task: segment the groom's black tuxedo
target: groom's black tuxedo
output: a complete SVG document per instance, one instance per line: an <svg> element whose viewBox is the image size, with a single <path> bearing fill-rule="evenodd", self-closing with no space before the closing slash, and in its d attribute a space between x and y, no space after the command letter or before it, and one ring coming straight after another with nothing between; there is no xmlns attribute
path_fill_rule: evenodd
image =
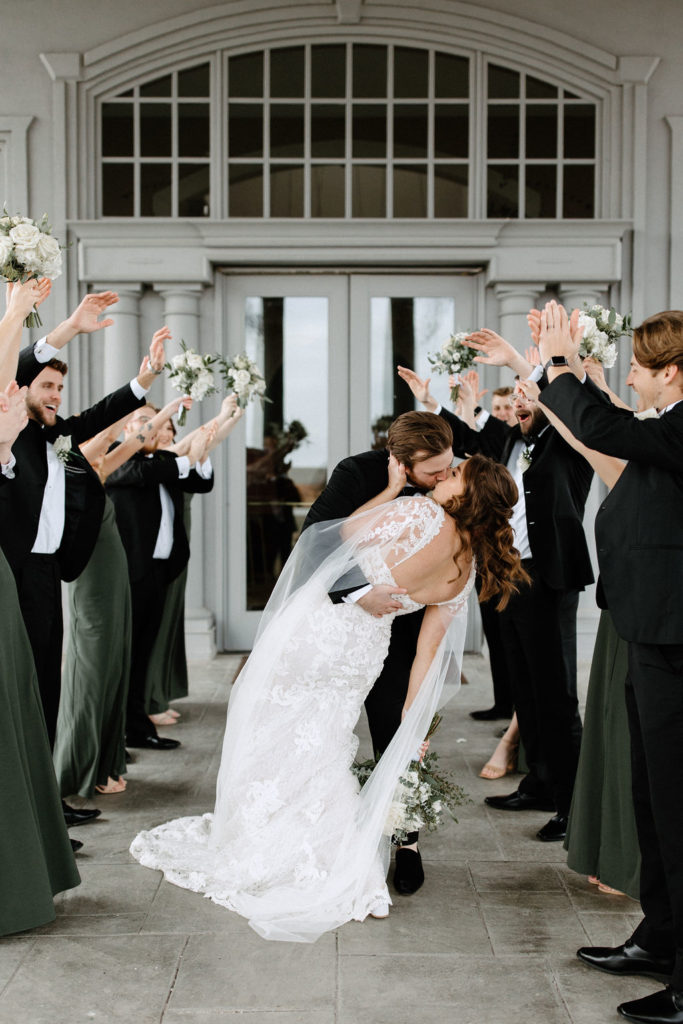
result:
<svg viewBox="0 0 683 1024"><path fill-rule="evenodd" d="M659 418L638 421L629 411L606 405L570 374L561 375L543 391L543 400L588 447L628 461L620 477L602 505L595 522L602 588L618 632L630 643L626 695L631 737L633 793L641 856L641 903L645 917L632 936L637 944L653 953L677 958L671 987L683 991L683 704L683 400Z"/></svg>

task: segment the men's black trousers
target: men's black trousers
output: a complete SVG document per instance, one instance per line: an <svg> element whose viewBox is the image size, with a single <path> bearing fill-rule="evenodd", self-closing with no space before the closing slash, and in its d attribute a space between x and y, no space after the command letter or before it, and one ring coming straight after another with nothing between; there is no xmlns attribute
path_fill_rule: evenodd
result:
<svg viewBox="0 0 683 1024"><path fill-rule="evenodd" d="M145 686L147 671L152 650L162 619L168 576L166 560L154 559L150 569L142 578L131 582L132 624L132 643L130 677L126 718L126 734L129 739L139 739L156 734L156 728L148 718L145 706Z"/></svg>
<svg viewBox="0 0 683 1024"><path fill-rule="evenodd" d="M33 654L38 680L40 694L50 745L54 746L61 688L61 668L63 633L61 582L56 555L31 553L16 574L16 578L19 601Z"/></svg>

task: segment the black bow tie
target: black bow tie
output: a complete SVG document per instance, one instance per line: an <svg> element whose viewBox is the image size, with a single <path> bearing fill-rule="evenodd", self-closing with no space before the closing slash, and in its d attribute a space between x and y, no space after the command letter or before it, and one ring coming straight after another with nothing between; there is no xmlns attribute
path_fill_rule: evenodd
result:
<svg viewBox="0 0 683 1024"><path fill-rule="evenodd" d="M420 489L413 485L407 484L402 490L400 496L411 496L423 493Z"/></svg>
<svg viewBox="0 0 683 1024"><path fill-rule="evenodd" d="M521 436L523 441L524 441L527 448L537 443L539 439L539 435L531 433L526 434Z"/></svg>

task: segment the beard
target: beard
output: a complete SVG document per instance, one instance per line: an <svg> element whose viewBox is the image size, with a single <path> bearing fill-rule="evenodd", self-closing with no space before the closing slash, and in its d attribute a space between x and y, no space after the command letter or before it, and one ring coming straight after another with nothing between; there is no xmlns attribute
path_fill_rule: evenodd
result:
<svg viewBox="0 0 683 1024"><path fill-rule="evenodd" d="M26 400L26 409L29 417L45 426L52 426L56 420L57 410L47 412L43 406L36 402L27 393Z"/></svg>
<svg viewBox="0 0 683 1024"><path fill-rule="evenodd" d="M546 415L540 407L536 406L530 410L530 418L525 421L524 425L520 424L520 428L523 435L531 434L538 435L545 427L549 425L549 421Z"/></svg>

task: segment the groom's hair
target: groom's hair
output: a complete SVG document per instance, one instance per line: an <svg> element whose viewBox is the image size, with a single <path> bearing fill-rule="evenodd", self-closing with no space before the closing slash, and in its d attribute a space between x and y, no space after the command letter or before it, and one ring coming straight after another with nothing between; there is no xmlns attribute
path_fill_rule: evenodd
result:
<svg viewBox="0 0 683 1024"><path fill-rule="evenodd" d="M412 411L401 414L393 421L389 428L387 438L387 447L399 462L409 469L416 463L442 453L453 446L453 437L451 427L442 416L430 412ZM414 458L419 453L419 459Z"/></svg>
<svg viewBox="0 0 683 1024"><path fill-rule="evenodd" d="M673 310L658 313L644 320L640 326L634 329L633 340L633 354L640 365L652 370L660 370L672 364L678 365L679 373L683 374L683 311Z"/></svg>

